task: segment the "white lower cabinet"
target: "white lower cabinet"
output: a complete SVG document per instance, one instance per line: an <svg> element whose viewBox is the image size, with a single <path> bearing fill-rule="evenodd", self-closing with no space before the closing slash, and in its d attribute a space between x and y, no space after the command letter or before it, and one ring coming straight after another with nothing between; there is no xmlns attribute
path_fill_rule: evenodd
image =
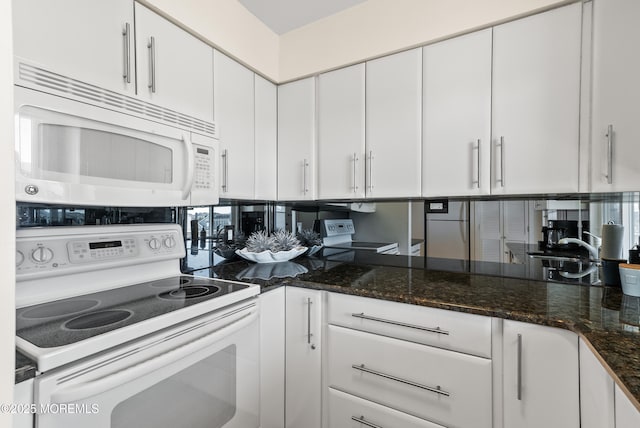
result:
<svg viewBox="0 0 640 428"><path fill-rule="evenodd" d="M508 320L504 320L503 327L503 411L505 428L580 428L579 390L578 341L577 335L567 330Z"/></svg>
<svg viewBox="0 0 640 428"><path fill-rule="evenodd" d="M29 379L14 385L14 396L13 403L19 406L26 406L34 403L34 396L33 392L34 384L34 379ZM34 428L34 414L27 412L23 413L18 413L13 415L12 428Z"/></svg>
<svg viewBox="0 0 640 428"><path fill-rule="evenodd" d="M614 403L614 382L613 380L585 342L581 339L579 343L580 377L580 406L581 428L615 428Z"/></svg>
<svg viewBox="0 0 640 428"><path fill-rule="evenodd" d="M615 414L616 428L636 428L640 427L640 412L617 384L615 387Z"/></svg>
<svg viewBox="0 0 640 428"><path fill-rule="evenodd" d="M492 428L492 367L491 360L355 330L329 325L327 329L327 354L328 386L359 397L450 428Z"/></svg>
<svg viewBox="0 0 640 428"><path fill-rule="evenodd" d="M322 398L321 358L322 322L322 300L324 293L320 291L293 287L286 287L286 307L285 311L286 321L285 335L286 339L285 354L286 367L285 372L285 428L321 428Z"/></svg>
<svg viewBox="0 0 640 428"><path fill-rule="evenodd" d="M331 410L328 416L328 428L362 428L366 427L375 428L444 428L444 427L387 407L368 401L346 393L329 388L329 407Z"/></svg>
<svg viewBox="0 0 640 428"><path fill-rule="evenodd" d="M260 384L260 428L282 428L284 424L285 392L285 286L274 290L260 294Z"/></svg>

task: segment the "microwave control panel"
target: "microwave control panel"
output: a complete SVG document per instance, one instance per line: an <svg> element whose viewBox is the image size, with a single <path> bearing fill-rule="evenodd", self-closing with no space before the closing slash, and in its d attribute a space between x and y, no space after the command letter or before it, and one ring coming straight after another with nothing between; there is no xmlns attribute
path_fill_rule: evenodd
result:
<svg viewBox="0 0 640 428"><path fill-rule="evenodd" d="M203 146L194 146L195 156L194 158L195 162L194 180L193 187L194 189L203 190L211 189L214 185L213 181L214 165L214 149Z"/></svg>

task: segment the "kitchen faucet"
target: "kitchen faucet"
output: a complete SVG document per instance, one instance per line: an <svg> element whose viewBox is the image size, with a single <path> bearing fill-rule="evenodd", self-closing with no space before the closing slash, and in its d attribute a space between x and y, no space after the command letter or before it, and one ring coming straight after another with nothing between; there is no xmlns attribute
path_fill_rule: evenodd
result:
<svg viewBox="0 0 640 428"><path fill-rule="evenodd" d="M595 246L593 246L582 240L575 238L561 238L557 243L561 245L573 243L577 244L585 248L589 251L591 261L595 261L599 260L599 249ZM598 243L595 245L599 245L600 238L587 232L584 232L595 238Z"/></svg>

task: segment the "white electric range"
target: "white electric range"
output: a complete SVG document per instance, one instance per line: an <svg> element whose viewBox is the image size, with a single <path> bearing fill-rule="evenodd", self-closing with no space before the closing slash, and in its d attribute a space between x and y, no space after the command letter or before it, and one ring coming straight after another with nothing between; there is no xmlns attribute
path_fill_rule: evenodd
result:
<svg viewBox="0 0 640 428"><path fill-rule="evenodd" d="M72 406L77 412L38 412L36 418L38 428L69 427L151 427L196 426L257 428L259 423L258 377L259 369L258 285L183 275L179 268L185 249L181 227L173 224L66 227L22 229L17 231L16 250L16 342L18 349L35 360L39 374L35 380L35 404ZM175 404L191 410L183 412L173 412Z"/></svg>
<svg viewBox="0 0 640 428"><path fill-rule="evenodd" d="M353 240L353 236L356 233L354 224L352 219L323 219L317 221L318 223L314 226L319 232L323 239L324 255L328 255L345 251L356 250L369 251L382 254L399 254L398 242L374 242Z"/></svg>

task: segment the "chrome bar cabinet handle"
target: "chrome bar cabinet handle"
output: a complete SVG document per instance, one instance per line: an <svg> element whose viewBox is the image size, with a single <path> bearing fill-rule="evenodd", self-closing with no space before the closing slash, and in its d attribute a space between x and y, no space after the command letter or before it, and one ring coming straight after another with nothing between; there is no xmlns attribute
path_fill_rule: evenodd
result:
<svg viewBox="0 0 640 428"><path fill-rule="evenodd" d="M607 141L607 176L606 174L608 184L612 184L613 180L612 174L613 170L613 125L609 124L607 128L607 135L606 133Z"/></svg>
<svg viewBox="0 0 640 428"><path fill-rule="evenodd" d="M369 192L371 193L373 189L372 176L373 157L373 153L371 149L369 152L368 161L369 159L369 180L368 184Z"/></svg>
<svg viewBox="0 0 640 428"><path fill-rule="evenodd" d="M223 179L222 188L224 192L228 192L228 151L229 150L225 149L222 154L223 162Z"/></svg>
<svg viewBox="0 0 640 428"><path fill-rule="evenodd" d="M448 397L450 396L450 393L446 391L441 389L439 385L434 387L428 386L418 383L401 378L381 372L366 368L364 364L357 365L353 363L352 368L360 371L391 380L424 390Z"/></svg>
<svg viewBox="0 0 640 428"><path fill-rule="evenodd" d="M130 70L130 26L129 22L124 24L122 33L123 39L123 78L126 83L130 83L131 79Z"/></svg>
<svg viewBox="0 0 640 428"><path fill-rule="evenodd" d="M476 180L472 181L472 185L474 185L475 184L477 189L480 189L480 153L481 141L479 138L477 141L477 146L471 150L473 151L477 151L477 159L476 168L477 166L476 175Z"/></svg>
<svg viewBox="0 0 640 428"><path fill-rule="evenodd" d="M451 334L447 330L442 330L439 326L434 328L432 327L427 327L390 320L376 317L368 316L363 313L352 313L352 316L357 318L384 323L415 329L423 331L445 335Z"/></svg>
<svg viewBox="0 0 640 428"><path fill-rule="evenodd" d="M307 298L307 319L308 323L307 327L307 344L310 345L311 349L315 351L316 347L311 341L311 339L313 335L311 332L311 307L313 303L311 298Z"/></svg>
<svg viewBox="0 0 640 428"><path fill-rule="evenodd" d="M501 136L499 146L500 144L500 166L501 172L500 179L501 187L505 188L505 168L504 147L504 136Z"/></svg>
<svg viewBox="0 0 640 428"><path fill-rule="evenodd" d="M308 193L307 178L307 172L309 164L307 159L303 159L303 193L306 195Z"/></svg>
<svg viewBox="0 0 640 428"><path fill-rule="evenodd" d="M368 421L364 418L364 416L357 417L352 415L351 420L355 421L365 426L372 428L384 428L381 426Z"/></svg>
<svg viewBox="0 0 640 428"><path fill-rule="evenodd" d="M353 185L352 190L353 188L353 193L357 193L358 188L357 183L357 173L356 171L358 159L357 155L354 151L352 163L353 161Z"/></svg>
<svg viewBox="0 0 640 428"><path fill-rule="evenodd" d="M149 52L149 82L148 87L152 93L156 92L155 64L155 37L151 36L147 45Z"/></svg>
<svg viewBox="0 0 640 428"><path fill-rule="evenodd" d="M518 333L517 338L517 400L522 401L522 335Z"/></svg>

